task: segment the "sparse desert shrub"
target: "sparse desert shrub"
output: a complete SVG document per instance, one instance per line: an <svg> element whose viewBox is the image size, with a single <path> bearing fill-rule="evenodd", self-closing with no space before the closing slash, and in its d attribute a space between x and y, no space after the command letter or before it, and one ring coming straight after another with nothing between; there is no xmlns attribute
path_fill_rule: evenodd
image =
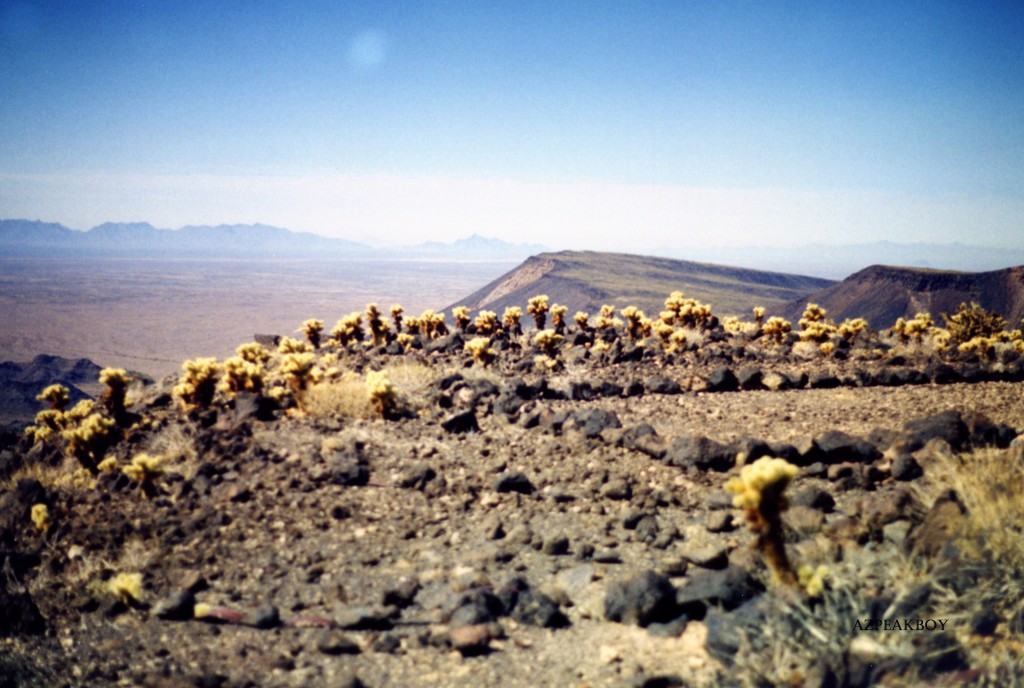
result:
<svg viewBox="0 0 1024 688"><path fill-rule="evenodd" d="M70 393L68 389L62 385L58 384L52 384L43 389L41 393L36 398L37 401L45 402L49 404L51 410L61 411L65 410L70 401Z"/></svg>
<svg viewBox="0 0 1024 688"><path fill-rule="evenodd" d="M368 401L377 414L384 418L391 418L397 411L398 407L396 390L384 371L372 371L367 373L365 382Z"/></svg>
<svg viewBox="0 0 1024 688"><path fill-rule="evenodd" d="M457 306L452 309L452 314L455 321L457 329L465 331L471 321L469 308L465 306Z"/></svg>
<svg viewBox="0 0 1024 688"><path fill-rule="evenodd" d="M537 333L534 337L533 342L539 348L542 353L551 358L557 357L558 345L563 341L564 337L558 334L552 329L545 329Z"/></svg>
<svg viewBox="0 0 1024 688"><path fill-rule="evenodd" d="M534 317L536 328L539 331L545 329L547 314L549 310L548 299L548 295L539 295L529 299L527 309L527 313Z"/></svg>
<svg viewBox="0 0 1024 688"><path fill-rule="evenodd" d="M331 334L340 346L344 348L353 343L357 343L362 341L364 337L362 325L362 313L357 311L348 314L340 319L332 330Z"/></svg>
<svg viewBox="0 0 1024 688"><path fill-rule="evenodd" d="M502 323L505 330L513 337L518 337L522 335L521 319L523 314L521 308L517 306L509 306L504 309Z"/></svg>
<svg viewBox="0 0 1024 688"><path fill-rule="evenodd" d="M389 324L381 317L381 313L376 303L369 303L366 307L366 322L369 329L373 346L378 347L386 343L387 336L389 332Z"/></svg>
<svg viewBox="0 0 1024 688"><path fill-rule="evenodd" d="M478 362L481 366L488 366L494 359L496 352L490 348L490 339L487 337L476 337L465 343L464 349L470 353L474 361Z"/></svg>
<svg viewBox="0 0 1024 688"><path fill-rule="evenodd" d="M565 335L565 316L567 313L568 308L563 305L553 304L550 310L552 324L556 333L560 335Z"/></svg>
<svg viewBox="0 0 1024 688"><path fill-rule="evenodd" d="M1005 328L1006 322L1004 318L997 313L987 311L977 303L972 302L969 306L965 303L960 304L955 314L951 315L944 313L942 315L953 342L960 344L967 342L977 337L991 337Z"/></svg>
<svg viewBox="0 0 1024 688"><path fill-rule="evenodd" d="M174 387L173 392L187 408L207 408L212 404L222 368L214 358L200 358L185 361L182 367L185 374L185 379L181 381ZM303 343L298 342L303 347L307 346Z"/></svg>
<svg viewBox="0 0 1024 688"><path fill-rule="evenodd" d="M783 492L800 470L783 459L763 457L741 469L740 476L729 480L724 487L735 494L734 505L743 508L746 521L757 537L756 546L778 582L790 586L799 586L798 578L789 561L785 548L781 513L789 506Z"/></svg>
<svg viewBox="0 0 1024 688"><path fill-rule="evenodd" d="M778 345L782 343L785 335L792 330L792 326L790 322L781 317L774 316L769 318L762 327L762 334L770 341Z"/></svg>
<svg viewBox="0 0 1024 688"><path fill-rule="evenodd" d="M478 334L482 336L488 337L497 333L499 329L499 324L496 313L492 311L488 311L484 310L479 312L474 322Z"/></svg>
<svg viewBox="0 0 1024 688"><path fill-rule="evenodd" d="M314 350L319 350L321 342L321 335L324 328L324 324L323 320L317 319L309 319L303 322L301 330L305 335L308 341Z"/></svg>

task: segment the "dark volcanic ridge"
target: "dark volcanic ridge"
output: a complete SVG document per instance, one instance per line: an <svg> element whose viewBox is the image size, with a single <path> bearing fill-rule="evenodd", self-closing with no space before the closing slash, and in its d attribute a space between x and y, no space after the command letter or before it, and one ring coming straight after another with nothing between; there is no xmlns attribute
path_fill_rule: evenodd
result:
<svg viewBox="0 0 1024 688"><path fill-rule="evenodd" d="M72 403L85 399L90 399L98 386L98 377L101 367L88 359L69 359L56 356L40 354L31 361L21 363L9 361L0 362L0 430L21 430L46 405L35 398L49 384L61 384L68 388Z"/></svg>
<svg viewBox="0 0 1024 688"><path fill-rule="evenodd" d="M921 312L931 313L934 319L942 313L955 313L960 303L977 303L987 310L999 313L1010 323L1019 323L1024 316L1024 265L995 271L971 273L875 265L862 270L839 282L803 298L794 299L781 309L783 316L796 321L809 301L828 309L830 316L838 321L848 318L862 317L874 325L886 326L901 318L910 318Z"/></svg>
<svg viewBox="0 0 1024 688"><path fill-rule="evenodd" d="M501 314L505 307L525 304L531 296L546 294L551 302L570 307L569 316L578 309L594 315L604 304L614 305L617 310L633 304L655 318L662 309L665 295L680 289L687 296L711 304L717 314L748 316L754 306L764 306L771 315L789 301L833 285L834 281L811 277L768 272L663 258L625 254L578 251L563 251L532 256L520 266L449 307L466 306L475 310L491 310Z"/></svg>

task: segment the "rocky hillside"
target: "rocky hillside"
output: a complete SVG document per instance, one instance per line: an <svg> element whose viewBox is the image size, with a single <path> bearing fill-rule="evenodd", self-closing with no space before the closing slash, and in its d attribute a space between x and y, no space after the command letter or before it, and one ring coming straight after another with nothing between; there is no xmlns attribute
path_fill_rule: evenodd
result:
<svg viewBox="0 0 1024 688"><path fill-rule="evenodd" d="M0 442L0 684L20 686L409 686L502 687L813 686L1024 685L1024 543L1024 349L1019 332L984 349L939 348L868 332L818 343L797 335L761 336L757 328L671 324L673 336L644 338L623 325L567 326L561 340L498 330L478 340L479 332L395 328L371 313L372 334L353 321L330 340L308 325L309 339L245 344L231 360L191 360L181 378L145 385L112 370L98 402L56 403L27 434Z"/></svg>
<svg viewBox="0 0 1024 688"><path fill-rule="evenodd" d="M524 304L533 295L547 294L551 302L568 306L570 317L577 309L595 314L603 304L611 304L619 308L633 304L654 317L662 310L665 294L679 290L688 296L710 304L722 315L748 315L754 306L764 306L771 312L789 301L833 285L830 280L662 258L612 253L566 251L533 256L513 270L449 307L464 305L472 309L487 309L501 314L505 307Z"/></svg>
<svg viewBox="0 0 1024 688"><path fill-rule="evenodd" d="M969 273L875 265L867 268L806 298L795 299L783 308L783 316L796 322L809 301L828 309L828 314L838 322L846 318L863 317L875 327L888 327L899 317L909 318L920 312L928 312L941 323L940 313L954 313L960 303L976 302L986 309L1000 314L1010 323L1019 323L1024 316L1024 266L989 272Z"/></svg>

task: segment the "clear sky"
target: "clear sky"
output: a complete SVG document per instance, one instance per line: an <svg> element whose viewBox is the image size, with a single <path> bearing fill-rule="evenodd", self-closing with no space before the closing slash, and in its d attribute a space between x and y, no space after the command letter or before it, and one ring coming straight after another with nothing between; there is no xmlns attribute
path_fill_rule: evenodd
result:
<svg viewBox="0 0 1024 688"><path fill-rule="evenodd" d="M644 246L797 245L814 241L954 241L1020 247L1024 244L1024 2L786 2L464 1L286 2L210 0L0 0L0 218L43 219L82 229L106 221L148 221L158 226L259 222L384 245L453 239L475 233L560 248L639 249Z"/></svg>

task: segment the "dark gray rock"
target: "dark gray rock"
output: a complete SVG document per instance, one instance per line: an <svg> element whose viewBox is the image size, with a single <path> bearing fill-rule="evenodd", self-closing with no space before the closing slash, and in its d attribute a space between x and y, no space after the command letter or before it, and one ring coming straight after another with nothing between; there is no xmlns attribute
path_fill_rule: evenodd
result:
<svg viewBox="0 0 1024 688"><path fill-rule="evenodd" d="M358 644L346 635L336 630L328 630L323 632L317 642L317 648L321 653L332 656L345 655L352 655L359 654L361 650Z"/></svg>
<svg viewBox="0 0 1024 688"><path fill-rule="evenodd" d="M739 390L739 381L736 376L728 366L722 365L712 370L707 379L707 390L711 392L727 392Z"/></svg>
<svg viewBox="0 0 1024 688"><path fill-rule="evenodd" d="M646 380L644 384L645 391L650 394L671 395L681 394L682 390L678 383L663 376L655 376Z"/></svg>
<svg viewBox="0 0 1024 688"><path fill-rule="evenodd" d="M522 494L532 494L536 488L526 475L521 472L515 471L507 471L497 477L494 488L498 493L514 492Z"/></svg>
<svg viewBox="0 0 1024 688"><path fill-rule="evenodd" d="M700 435L686 435L676 439L669 448L664 457L664 462L669 465L684 468L694 468L705 471L709 470L724 472L735 466L736 455L730 447L721 444Z"/></svg>
<svg viewBox="0 0 1024 688"><path fill-rule="evenodd" d="M671 621L679 615L676 603L676 591L668 579L651 571L644 571L609 584L605 595L605 614L607 619L611 621L633 624L645 627L651 623Z"/></svg>
<svg viewBox="0 0 1024 688"><path fill-rule="evenodd" d="M902 481L907 481L914 480L922 476L924 472L921 466L912 455L901 453L894 458L891 465L891 475L895 480Z"/></svg>
<svg viewBox="0 0 1024 688"><path fill-rule="evenodd" d="M969 439L969 431L960 413L954 410L948 410L922 418L907 422L903 428L903 449L908 452L913 452L925 446L930 440L937 439L945 441L955 451L959 451L965 448Z"/></svg>
<svg viewBox="0 0 1024 688"><path fill-rule="evenodd" d="M458 434L473 432L477 432L480 430L476 414L473 409L469 409L454 414L445 419L441 424L442 428L449 433Z"/></svg>
<svg viewBox="0 0 1024 688"><path fill-rule="evenodd" d="M699 569L690 574L686 585L678 590L676 601L677 607L692 619L703 619L711 607L721 607L726 610L733 610L761 595L765 588L744 569L737 566L729 566L720 570Z"/></svg>
<svg viewBox="0 0 1024 688"><path fill-rule="evenodd" d="M826 490L816 487L807 487L794 495L790 500L791 506L803 506L815 509L827 513L831 512L834 508L835 504L835 500Z"/></svg>
<svg viewBox="0 0 1024 688"><path fill-rule="evenodd" d="M763 383L763 374L761 370L755 367L749 366L744 366L737 374L737 378L740 389L748 391L766 389Z"/></svg>
<svg viewBox="0 0 1024 688"><path fill-rule="evenodd" d="M196 599L192 591L187 589L175 591L155 604L152 610L153 615L160 619L181 621L193 618Z"/></svg>
<svg viewBox="0 0 1024 688"><path fill-rule="evenodd" d="M588 408L574 413L572 419L576 427L585 437L592 438L599 436L601 432L607 429L622 428L621 422L615 413L601 408Z"/></svg>
<svg viewBox="0 0 1024 688"><path fill-rule="evenodd" d="M831 430L815 438L815 442L820 452L820 460L829 464L844 462L851 462L863 464L872 462L882 457L876 446L865 440L837 430Z"/></svg>

